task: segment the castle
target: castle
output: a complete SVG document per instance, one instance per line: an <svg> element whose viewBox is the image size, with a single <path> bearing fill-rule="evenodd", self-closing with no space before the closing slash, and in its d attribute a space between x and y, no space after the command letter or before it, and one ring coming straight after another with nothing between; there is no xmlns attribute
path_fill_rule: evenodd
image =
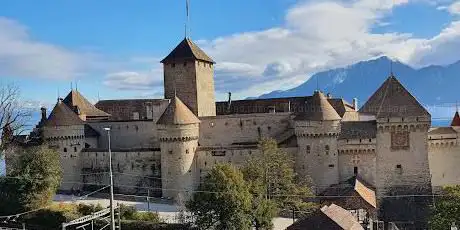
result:
<svg viewBox="0 0 460 230"><path fill-rule="evenodd" d="M293 156L297 174L311 178L316 192L320 193L327 188L357 176L372 186L378 195L386 194L389 188L409 186L434 187L460 183L460 171L456 168L460 161L460 118L457 111L451 126L431 128L431 116L392 74L383 83L359 110L357 99L350 103L319 91L312 92L312 96L267 99L231 100L231 93L228 101L216 102L214 88L214 61L189 39L185 37L175 49L161 61L164 69L164 99L102 100L93 105L77 90L73 90L63 99L59 99L49 116L43 107L42 119L37 127L47 142L61 153L64 176L61 191L77 190L108 183L108 134L111 138L115 192L127 194L145 193L148 188L151 194L168 198L176 198L181 194L188 197L197 187L208 170L218 163L243 164L248 157L258 153L257 143L261 138L268 137L275 139L280 147Z"/></svg>

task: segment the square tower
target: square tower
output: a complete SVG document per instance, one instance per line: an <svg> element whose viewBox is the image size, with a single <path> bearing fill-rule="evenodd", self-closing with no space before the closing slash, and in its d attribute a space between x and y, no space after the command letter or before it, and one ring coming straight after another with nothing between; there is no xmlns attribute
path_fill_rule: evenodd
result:
<svg viewBox="0 0 460 230"><path fill-rule="evenodd" d="M208 56L195 44L188 38L184 38L169 55L162 60L164 71L164 93L166 99L172 99L176 96L182 100L196 116L200 117L216 115L214 84L214 71L213 66L215 62Z"/></svg>

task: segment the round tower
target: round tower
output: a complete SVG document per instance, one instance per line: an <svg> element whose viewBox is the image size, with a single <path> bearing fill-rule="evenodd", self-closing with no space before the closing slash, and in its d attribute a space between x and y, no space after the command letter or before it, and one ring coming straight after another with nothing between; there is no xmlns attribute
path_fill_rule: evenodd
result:
<svg viewBox="0 0 460 230"><path fill-rule="evenodd" d="M177 200L179 193L182 198L189 199L193 191L197 186L197 178L195 153L198 146L199 128L200 121L193 113L178 97L174 97L165 111L157 122L161 152L161 166L162 192L163 196Z"/></svg>
<svg viewBox="0 0 460 230"><path fill-rule="evenodd" d="M303 177L310 177L313 183L316 188L316 192L320 192L329 186L339 182L338 156L337 151L337 140L340 130L340 124L341 118L329 102L323 93L319 91L315 91L312 97L311 96L305 104L305 109L298 114L294 119L295 123L295 131L298 142L298 148L296 159L296 168L298 173Z"/></svg>
<svg viewBox="0 0 460 230"><path fill-rule="evenodd" d="M80 181L81 168L80 165L80 153L84 146L85 140L84 123L65 103L64 104L60 98L46 121L44 121L43 128L43 137L50 147L53 148L60 153L61 163L64 175L62 180L66 182L71 181ZM62 183L60 189L68 191L74 190L78 190L82 187L80 184Z"/></svg>

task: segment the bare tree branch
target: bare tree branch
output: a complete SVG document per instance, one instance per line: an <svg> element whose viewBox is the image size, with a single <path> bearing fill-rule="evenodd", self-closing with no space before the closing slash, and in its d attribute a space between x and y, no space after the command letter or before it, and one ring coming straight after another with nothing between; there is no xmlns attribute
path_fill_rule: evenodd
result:
<svg viewBox="0 0 460 230"><path fill-rule="evenodd" d="M0 144L0 158L8 143L9 145L14 138L14 135L18 135L25 131L25 127L31 116L31 113L25 108L21 102L20 97L20 91L18 87L13 84L9 84L3 85L0 82L0 133L2 138Z"/></svg>

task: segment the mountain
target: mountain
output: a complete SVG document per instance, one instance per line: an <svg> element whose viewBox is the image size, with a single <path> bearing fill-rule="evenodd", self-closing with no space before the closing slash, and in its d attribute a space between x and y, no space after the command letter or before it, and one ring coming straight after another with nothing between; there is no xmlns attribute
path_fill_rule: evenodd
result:
<svg viewBox="0 0 460 230"><path fill-rule="evenodd" d="M394 74L402 83L422 104L429 105L434 105L444 103L451 103L457 101L460 97L460 61L450 65L444 66L432 66L416 69L398 61L394 61L385 56L377 59L366 61L362 61L349 66L316 73L312 77L302 84L294 88L282 91L278 90L260 96L259 98L270 98L300 96L311 95L317 87L324 92L330 93L335 97L341 97L349 101L353 98L358 98L361 106L372 95L388 76L391 68Z"/></svg>

